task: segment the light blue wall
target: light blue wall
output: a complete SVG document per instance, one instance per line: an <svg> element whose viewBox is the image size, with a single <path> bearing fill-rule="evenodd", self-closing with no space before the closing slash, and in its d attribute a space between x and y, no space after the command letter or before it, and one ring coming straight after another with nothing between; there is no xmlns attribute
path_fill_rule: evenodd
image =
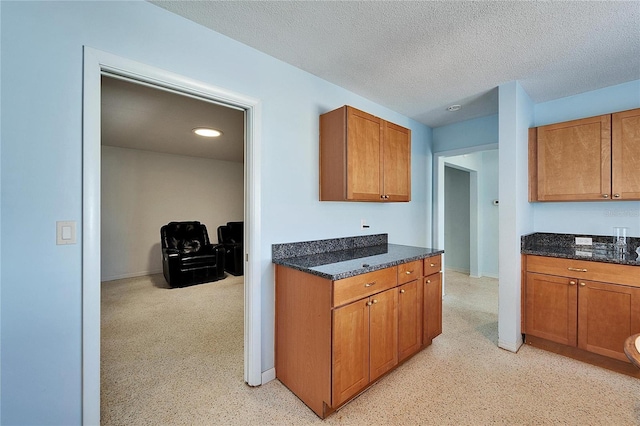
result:
<svg viewBox="0 0 640 426"><path fill-rule="evenodd" d="M521 317L520 300L521 257L520 252L520 236L533 230L533 221L531 207L527 200L528 192L528 129L533 125L533 102L518 82L514 81L499 86L499 261L499 346L515 352L522 343L520 324Z"/></svg>
<svg viewBox="0 0 640 426"><path fill-rule="evenodd" d="M632 109L640 107L640 79L625 83L575 95L546 102L535 104L534 109L534 126L538 126L610 113Z"/></svg>
<svg viewBox="0 0 640 426"><path fill-rule="evenodd" d="M435 128L433 130L433 153L437 153L459 149L498 143L498 115L489 115L491 116L482 117Z"/></svg>
<svg viewBox="0 0 640 426"><path fill-rule="evenodd" d="M262 311L262 370L273 367L274 279L270 256L271 244L360 234L360 219L367 218L371 233L389 232L389 242L425 246L431 242L431 130L423 125L146 2L1 2L2 74L1 185L2 236L1 270L2 424L79 424L81 419L81 245L55 246L55 221L74 220L82 230L82 62L84 45L262 100L261 222L262 231L258 241L262 251L261 267ZM318 202L318 114L347 103L412 129L412 202L390 204Z"/></svg>
<svg viewBox="0 0 640 426"><path fill-rule="evenodd" d="M480 257L480 271L483 276L498 277L499 267L498 263L499 241L499 207L493 204L493 200L499 200L499 166L498 162L499 150L491 150L479 153L482 157L482 167L480 177L479 211L480 219L481 252Z"/></svg>
<svg viewBox="0 0 640 426"><path fill-rule="evenodd" d="M627 226L632 236L640 236L640 201L604 201L602 202L569 202L535 203L533 205L535 231L584 234L611 235L615 226ZM534 108L536 126L616 112L640 107L640 80L626 83L544 103L536 104Z"/></svg>

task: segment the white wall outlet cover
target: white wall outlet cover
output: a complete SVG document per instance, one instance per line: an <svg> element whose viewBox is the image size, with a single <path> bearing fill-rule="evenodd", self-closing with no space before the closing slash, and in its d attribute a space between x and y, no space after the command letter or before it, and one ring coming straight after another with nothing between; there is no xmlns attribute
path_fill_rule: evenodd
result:
<svg viewBox="0 0 640 426"><path fill-rule="evenodd" d="M592 244L592 238L590 237L576 237L575 240L575 244L578 245L586 245L591 246Z"/></svg>
<svg viewBox="0 0 640 426"><path fill-rule="evenodd" d="M76 244L76 221L56 221L56 244L61 245Z"/></svg>

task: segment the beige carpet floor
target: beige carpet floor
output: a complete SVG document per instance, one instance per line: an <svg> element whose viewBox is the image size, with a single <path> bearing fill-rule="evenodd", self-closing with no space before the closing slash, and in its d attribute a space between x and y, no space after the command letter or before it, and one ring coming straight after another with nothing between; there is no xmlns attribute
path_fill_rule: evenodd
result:
<svg viewBox="0 0 640 426"><path fill-rule="evenodd" d="M321 420L277 380L256 388L243 384L243 281L231 276L221 281L180 289L167 289L161 274L147 277L106 282L102 284L101 413L103 425L294 425L323 424ZM486 278L476 279L454 272L446 272L447 292L443 302L443 333L431 345L373 386L368 391L325 420L325 424L356 425L558 425L640 425L640 382L636 379L527 346L515 354L497 348L497 280Z"/></svg>

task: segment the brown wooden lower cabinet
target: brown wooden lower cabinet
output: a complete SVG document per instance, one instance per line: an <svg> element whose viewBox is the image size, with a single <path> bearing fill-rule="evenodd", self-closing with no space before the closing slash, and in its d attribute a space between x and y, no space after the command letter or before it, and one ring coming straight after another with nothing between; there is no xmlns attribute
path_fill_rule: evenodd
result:
<svg viewBox="0 0 640 426"><path fill-rule="evenodd" d="M369 350L370 346L370 320L369 316L370 310L368 305L369 297L364 301L360 300L334 310L333 315L333 351L332 355L333 383L331 406L339 406L369 384L370 366Z"/></svg>
<svg viewBox="0 0 640 426"><path fill-rule="evenodd" d="M423 315L424 319L423 324L423 342L428 345L434 338L442 333L442 274L441 272L424 277L424 311Z"/></svg>
<svg viewBox="0 0 640 426"><path fill-rule="evenodd" d="M402 361L412 355L419 351L422 345L422 326L421 326L423 307L423 289L419 280L415 280L398 287L398 360Z"/></svg>
<svg viewBox="0 0 640 426"><path fill-rule="evenodd" d="M323 419L328 415L357 395L385 374L429 344L442 330L442 305L441 272L433 273L436 266L440 267L440 255L341 280L333 281L276 264L276 377ZM422 277L426 269L430 274L427 280Z"/></svg>
<svg viewBox="0 0 640 426"><path fill-rule="evenodd" d="M626 363L630 363L624 352L624 343L627 337L640 331L640 267L537 256L524 256L525 279L523 296L524 316L524 330L528 341L538 342L537 338L545 339L543 346L550 341L578 351L563 350L560 346L553 346L555 351L563 353L598 364L598 358L588 354L593 354ZM604 278L612 282L602 282Z"/></svg>

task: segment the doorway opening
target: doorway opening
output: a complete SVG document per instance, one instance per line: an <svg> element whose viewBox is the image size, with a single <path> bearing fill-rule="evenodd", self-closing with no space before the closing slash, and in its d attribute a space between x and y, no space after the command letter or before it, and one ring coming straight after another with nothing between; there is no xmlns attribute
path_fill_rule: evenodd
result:
<svg viewBox="0 0 640 426"><path fill-rule="evenodd" d="M100 304L101 188L100 168L101 164L101 79L104 74L130 79L142 84L245 110L244 177L244 209L243 216L245 224L244 243L245 268L244 303L244 381L251 386L258 386L270 378L263 379L261 370L260 315L260 291L259 270L260 250L258 238L260 229L259 203L260 197L259 173L260 157L260 134L259 129L261 110L258 100L179 75L84 46L83 88L83 179L82 260L82 368L83 372L82 395L83 424L98 424L100 420L100 325L101 315Z"/></svg>
<svg viewBox="0 0 640 426"><path fill-rule="evenodd" d="M475 184L477 185L477 171L468 170L450 163L445 163L445 182L444 186L445 196L445 239L444 249L448 256L447 268L455 271L477 277L477 256L474 252L473 263L471 257L471 247L472 221L471 217L477 214L476 203L471 202L471 196L478 190L471 191L472 175ZM473 239L476 240L477 232L474 228L473 233Z"/></svg>
<svg viewBox="0 0 640 426"><path fill-rule="evenodd" d="M498 278L498 210L499 206L498 193L498 156L497 143L467 149L443 152L434 154L434 246L445 249L444 260L452 255L465 256L464 261L452 262L454 269L461 269L473 277L484 276ZM452 181L459 185L463 180L467 180L468 193L462 196L458 193L461 187L451 191L455 203L465 203L455 208L469 208L466 212L452 211L456 214L450 218L446 214L446 169L452 175L458 176ZM464 242L456 241L458 245L466 245L458 250L447 251L445 233L447 220L454 220L448 227L464 228ZM455 267L456 264L468 265L468 271L463 267ZM460 220L466 221L460 224ZM455 230L459 233L460 229Z"/></svg>
<svg viewBox="0 0 640 426"><path fill-rule="evenodd" d="M497 146L492 145L477 148L434 154L434 183L435 191L434 226L435 246L445 249L443 257L443 287L444 303L457 301L476 307L469 319L476 329L494 344L498 346L498 244L499 240L498 223L499 204L498 197L498 153Z"/></svg>
<svg viewBox="0 0 640 426"><path fill-rule="evenodd" d="M175 397L181 394L191 394L180 405L185 412L197 392L209 392L210 388L193 385L204 380L220 389L242 379L243 353L243 274L236 266L244 262L231 252L220 259L230 263L216 265L217 276L209 282L188 288L169 289L161 245L160 228L170 222L197 221L203 225L203 240L215 245L220 242L217 230L230 222L244 222L244 110L223 105L142 84L106 73L102 75L101 108L101 423L117 425L130 418L151 419L160 406L180 416ZM205 139L191 130L201 127L220 130L221 135L214 139ZM163 391L160 383L171 383L172 392ZM138 395L134 400L122 395ZM150 413L144 407L155 407Z"/></svg>

